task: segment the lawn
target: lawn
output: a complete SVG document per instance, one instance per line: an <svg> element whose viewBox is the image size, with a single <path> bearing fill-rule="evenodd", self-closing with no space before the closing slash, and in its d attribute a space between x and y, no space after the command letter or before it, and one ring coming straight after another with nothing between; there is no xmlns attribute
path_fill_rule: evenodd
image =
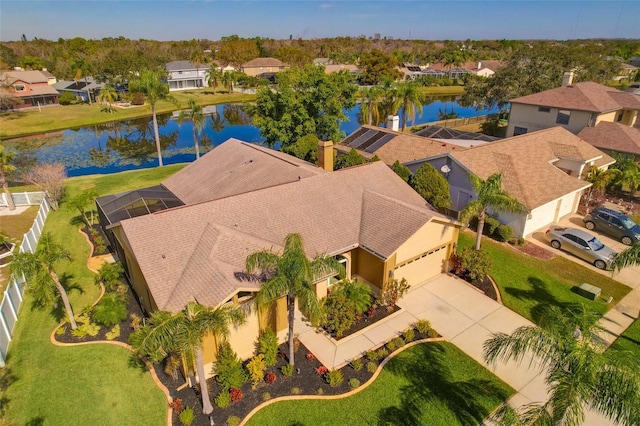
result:
<svg viewBox="0 0 640 426"><path fill-rule="evenodd" d="M38 212L39 206L38 205L28 207L24 212L18 215L4 215L0 217L0 234L4 235L17 246L15 250L17 250L22 240L24 234L28 232L31 227ZM8 266L5 266L0 272L0 295L3 293L9 281Z"/></svg>
<svg viewBox="0 0 640 426"><path fill-rule="evenodd" d="M402 352L388 363L373 384L353 396L335 400L307 400L279 402L266 407L249 420L248 425L357 425L380 424L433 425L478 425L495 409L513 394L514 390L449 342L417 344Z"/></svg>
<svg viewBox="0 0 640 426"><path fill-rule="evenodd" d="M636 358L640 360L640 320L636 319L633 323L614 343L609 349L609 351L614 350L627 350L635 354Z"/></svg>
<svg viewBox="0 0 640 426"><path fill-rule="evenodd" d="M0 116L0 138L6 138L45 133L109 122L137 118L151 115L150 107L146 106L137 106L124 109L116 108L116 113L112 114L102 111L104 106L96 103L91 105L85 104L43 108L41 111L35 110L7 113ZM172 96L176 98L182 108L186 108L188 99L193 98L198 104L203 105L221 104L235 102L247 102L255 100L255 95L239 93L212 93L210 88L190 91L172 92ZM169 112L180 108L167 101L160 101L157 105L157 113Z"/></svg>
<svg viewBox="0 0 640 426"><path fill-rule="evenodd" d="M30 297L25 297L8 356L6 369L0 370L0 400L6 419L16 424L69 424L69 416L73 414L74 424L124 424L157 425L166 423L165 413L166 400L147 372L132 364L130 352L123 348L110 345L92 345L76 347L57 347L50 344L49 337L60 316L60 311L31 309ZM77 212L70 210L63 200L60 210L50 213L44 230L51 232L56 241L63 242L72 255L73 262L59 265L58 272L69 284L69 295L74 311L79 312L94 301L99 292L92 273L85 267L90 247L70 222ZM94 189L102 195L156 184L185 165L174 165L108 175L69 178L66 185L67 196L71 197L86 189Z"/></svg>
<svg viewBox="0 0 640 426"><path fill-rule="evenodd" d="M544 305L556 305L564 308L577 303L581 303L604 314L611 307L604 301L611 295L615 301L621 300L631 289L608 276L600 274L562 256L556 256L550 260L543 260L522 253L507 244L483 238L482 249L487 251L492 261L492 267L490 275L495 281L500 290L504 305L521 315L535 322L539 320ZM585 282L593 284L602 289L601 297L594 302L578 295L571 289ZM464 232L460 234L459 243L461 247L474 245L476 233Z"/></svg>

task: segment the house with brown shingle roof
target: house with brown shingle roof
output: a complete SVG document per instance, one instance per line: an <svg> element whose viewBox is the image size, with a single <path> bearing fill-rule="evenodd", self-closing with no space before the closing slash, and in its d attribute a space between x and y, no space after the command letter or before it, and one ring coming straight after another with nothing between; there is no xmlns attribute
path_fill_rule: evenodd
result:
<svg viewBox="0 0 640 426"><path fill-rule="evenodd" d="M188 204L124 220L114 230L131 284L145 311L161 310L180 311L190 300L213 307L232 302L241 305L247 314L247 323L234 329L229 339L235 351L243 358L253 355L255 340L260 330L270 326L284 340L287 330L286 307L283 300L277 301L269 312L259 315L252 303L260 284L245 272L245 258L251 253L265 249L280 250L286 236L293 232L301 234L309 258L322 254L335 257L345 264L346 275L368 283L379 292L391 278L406 279L410 285L415 285L441 273L458 237L460 224L436 211L381 161L328 173L292 157L260 147L253 151L243 142L232 143L215 155L226 142L193 163L184 175L168 179L163 183ZM315 287L318 297L324 297L334 277L318 277ZM203 344L205 362L214 362L216 343L213 337ZM190 186L207 185L203 190L190 188L178 189L179 185ZM265 172L251 171L252 167L265 168ZM207 160L208 155L218 160L218 164ZM230 192L218 186L233 186Z"/></svg>
<svg viewBox="0 0 640 426"><path fill-rule="evenodd" d="M450 183L451 207L454 213L461 211L469 202L477 197L468 179L471 173L485 180L494 173L501 173L503 177L503 189L526 206L529 212L524 214L500 214L496 216L500 221L512 227L516 236L526 236L541 228L557 221L563 217L576 212L582 192L592 185L580 178L592 165L602 168L614 163L614 159L560 126L552 128L505 139L465 150L460 150L405 164L413 173L426 161L442 173Z"/></svg>
<svg viewBox="0 0 640 426"><path fill-rule="evenodd" d="M49 84L49 76L38 70L13 70L0 72L0 81L6 82L9 87L10 93L18 101L14 104L14 108L18 109L35 108L43 106L59 106L59 92Z"/></svg>
<svg viewBox="0 0 640 426"><path fill-rule="evenodd" d="M568 72L565 76L564 86L557 88L509 100L511 106L506 136L514 136L560 125L576 135L586 127L593 127L602 121L611 122L618 122L631 127L636 124L640 107L640 97L593 82L583 82L572 84L572 74Z"/></svg>
<svg viewBox="0 0 640 426"><path fill-rule="evenodd" d="M252 76L271 75L275 73L280 72L288 68L289 66L276 58L265 57L267 58L257 58L242 64L240 70L247 75Z"/></svg>
<svg viewBox="0 0 640 426"><path fill-rule="evenodd" d="M615 153L619 153L627 155L633 155L636 161L640 161L640 129L634 127L630 127L620 123L600 122L594 127L588 127L582 130L577 136L599 149L611 155Z"/></svg>

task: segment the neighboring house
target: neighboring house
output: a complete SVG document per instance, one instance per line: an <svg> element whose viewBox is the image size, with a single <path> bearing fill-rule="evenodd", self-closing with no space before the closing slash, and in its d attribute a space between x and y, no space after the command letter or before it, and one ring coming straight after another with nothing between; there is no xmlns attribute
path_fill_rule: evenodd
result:
<svg viewBox="0 0 640 426"><path fill-rule="evenodd" d="M463 150L467 148L445 141L440 141L408 133L404 133L369 125L364 125L349 135L342 141L334 146L335 151L340 155L346 154L353 149L369 160L375 156L390 166L397 160L404 163L450 152L456 150Z"/></svg>
<svg viewBox="0 0 640 426"><path fill-rule="evenodd" d="M349 64L326 64L328 65L323 65L325 69L325 73L329 74L332 73L345 70L351 74L356 74L360 73L360 71L357 66Z"/></svg>
<svg viewBox="0 0 640 426"><path fill-rule="evenodd" d="M333 172L328 172L281 153L230 139L162 183L167 192L169 187L186 205L120 221L120 226L113 228L131 284L146 311L163 310L179 312L190 300L213 307L229 303L242 305L247 317L247 323L232 330L229 339L235 351L244 359L254 354L254 343L261 329L272 328L283 340L287 331L286 307L283 299L276 302L271 309L259 314L254 307L253 299L260 286L259 280L245 272L245 258L251 253L265 249L281 250L285 236L296 231L301 234L309 257L321 254L337 257L345 266L347 277L361 279L378 291L392 278L407 279L410 285L415 285L441 273L458 237L461 224L436 212L414 191L383 163L378 162ZM333 276L317 277L315 288L318 296L323 298L334 281ZM205 363L215 362L216 342L212 336L203 343ZM330 144L322 148L331 152Z"/></svg>
<svg viewBox="0 0 640 426"><path fill-rule="evenodd" d="M41 71L43 75L47 78L49 86L50 85L52 85L56 83L57 82L57 78L45 68L44 67Z"/></svg>
<svg viewBox="0 0 640 426"><path fill-rule="evenodd" d="M618 75L614 77L613 76L613 80L618 80L616 81L625 80L630 80L633 75L634 77L640 68L640 67L629 64L625 64L623 63L620 67L620 71Z"/></svg>
<svg viewBox="0 0 640 426"><path fill-rule="evenodd" d="M586 127L593 127L602 121L611 122L619 122L628 126L635 126L640 108L640 98L630 93L623 92L594 82L584 82L572 84L573 74L568 72L561 87L509 100L510 108L509 121L506 136L514 136L560 125L573 133L577 134Z"/></svg>
<svg viewBox="0 0 640 426"><path fill-rule="evenodd" d="M430 163L446 177L449 183L453 214L462 210L469 202L477 197L469 181L470 174L474 174L484 180L494 173L501 173L503 177L503 189L526 206L529 212L522 214L498 214L498 220L512 227L516 236L526 236L570 214L575 213L583 190L592 185L579 178L593 165L604 168L614 163L614 159L561 127L556 127L548 129L509 138L464 150L458 150L437 156L416 161L405 163L413 173L425 162Z"/></svg>
<svg viewBox="0 0 640 426"><path fill-rule="evenodd" d="M270 58L256 58L241 65L240 71L249 76L254 76L258 77L263 76L270 76L275 73L280 72L288 68L288 65L275 58Z"/></svg>
<svg viewBox="0 0 640 426"><path fill-rule="evenodd" d="M627 155L633 155L636 161L640 161L640 129L634 127L630 127L619 123L601 122L594 127L588 127L582 130L577 136L599 149L611 155L615 153L619 153Z"/></svg>
<svg viewBox="0 0 640 426"><path fill-rule="evenodd" d="M88 97L90 92L92 101L94 101L98 98L100 90L105 86L105 83L95 81L92 77L88 76L88 77L80 79L76 81L71 81L61 80L52 85L60 94L67 92L71 93L79 100L83 102L88 102Z"/></svg>
<svg viewBox="0 0 640 426"><path fill-rule="evenodd" d="M467 70L471 73L483 77L490 77L494 75L497 69L504 66L506 64L502 61L490 60L485 61L469 62L466 63L461 67Z"/></svg>
<svg viewBox="0 0 640 426"><path fill-rule="evenodd" d="M168 78L169 90L172 91L194 89L207 87L208 83L207 72L212 64L201 64L198 66L190 61L186 60L180 61L173 61L166 64L166 69L168 73Z"/></svg>
<svg viewBox="0 0 640 426"><path fill-rule="evenodd" d="M13 97L17 98L21 101L13 107L16 109L21 109L34 108L42 106L47 106L58 105L59 94L57 90L49 84L49 78L42 71L34 70L16 70L12 71L4 71L0 72L0 80L9 85L9 89Z"/></svg>

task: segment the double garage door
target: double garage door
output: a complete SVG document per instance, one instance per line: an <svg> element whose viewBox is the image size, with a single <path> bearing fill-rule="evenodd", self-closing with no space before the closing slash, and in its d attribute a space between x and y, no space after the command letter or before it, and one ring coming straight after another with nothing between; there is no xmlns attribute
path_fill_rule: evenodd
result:
<svg viewBox="0 0 640 426"><path fill-rule="evenodd" d="M429 279L443 272L445 263L449 252L449 245L445 245L428 252L424 254L420 257L399 265L394 270L394 277L399 280L405 278L410 285L413 286Z"/></svg>

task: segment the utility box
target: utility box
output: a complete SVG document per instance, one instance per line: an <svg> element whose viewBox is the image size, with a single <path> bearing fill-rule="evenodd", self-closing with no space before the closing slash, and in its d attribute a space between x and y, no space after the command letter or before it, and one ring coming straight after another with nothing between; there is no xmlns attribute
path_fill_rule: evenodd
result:
<svg viewBox="0 0 640 426"><path fill-rule="evenodd" d="M593 285L586 283L582 283L578 288L578 293L582 296L591 300L595 300L599 297L601 293L601 289L600 288Z"/></svg>

